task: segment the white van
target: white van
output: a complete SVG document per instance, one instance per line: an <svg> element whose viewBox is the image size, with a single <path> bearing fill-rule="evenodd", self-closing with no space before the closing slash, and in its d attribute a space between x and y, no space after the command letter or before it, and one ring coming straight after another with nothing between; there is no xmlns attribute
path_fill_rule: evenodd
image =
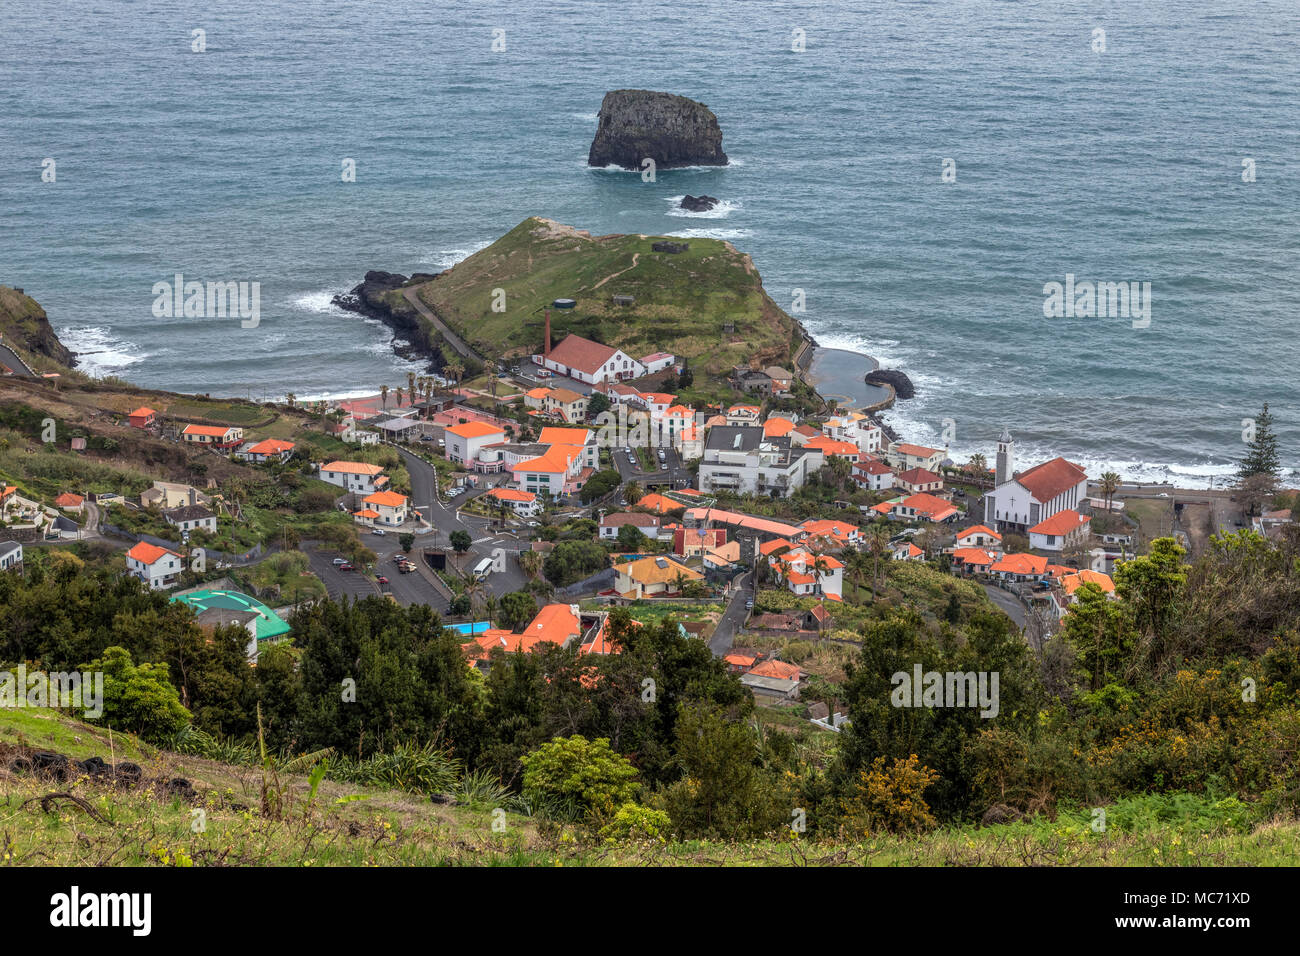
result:
<svg viewBox="0 0 1300 956"><path fill-rule="evenodd" d="M492 558L483 558L474 568L472 573L476 580L483 581L492 570L494 562Z"/></svg>

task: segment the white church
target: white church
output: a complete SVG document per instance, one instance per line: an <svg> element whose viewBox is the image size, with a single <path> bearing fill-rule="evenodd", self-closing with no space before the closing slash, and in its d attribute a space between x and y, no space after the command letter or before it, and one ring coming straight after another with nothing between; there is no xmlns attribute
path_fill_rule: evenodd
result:
<svg viewBox="0 0 1300 956"><path fill-rule="evenodd" d="M1005 427L998 442L995 475L995 488L984 496L984 524L1000 532L1028 533L1029 529L1062 511L1077 510L1087 497L1087 474L1082 468L1058 456L1019 474L1014 471L1014 441Z"/></svg>

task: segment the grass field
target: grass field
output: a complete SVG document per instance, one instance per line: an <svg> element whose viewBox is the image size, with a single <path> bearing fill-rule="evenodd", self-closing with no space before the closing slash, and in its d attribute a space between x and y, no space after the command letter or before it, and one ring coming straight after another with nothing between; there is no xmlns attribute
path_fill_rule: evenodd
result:
<svg viewBox="0 0 1300 956"><path fill-rule="evenodd" d="M720 240L690 239L688 250L678 254L656 253L651 248L657 237L622 235L593 238L546 220L531 218L435 280L417 287L420 298L482 355L515 357L539 352L544 332L543 308L559 297L577 299L574 311L551 310L553 341L557 344L569 331L621 348L636 358L660 350L687 357L696 371L716 376L755 357L765 364L788 364L795 323L763 291L761 280L748 257ZM409 310L399 290L386 295L391 305ZM635 295L633 306L614 306L613 295ZM505 312L492 310L501 300L498 290L504 291ZM734 322L736 331L723 333L724 322Z"/></svg>

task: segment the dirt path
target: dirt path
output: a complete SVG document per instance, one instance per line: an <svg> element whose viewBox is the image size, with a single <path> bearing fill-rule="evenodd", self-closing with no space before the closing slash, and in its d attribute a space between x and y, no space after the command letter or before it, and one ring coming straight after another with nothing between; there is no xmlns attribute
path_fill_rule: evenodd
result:
<svg viewBox="0 0 1300 956"><path fill-rule="evenodd" d="M592 291L599 288L609 281L635 268L639 259L639 252L633 254L631 265L628 268L612 274L601 280L592 287Z"/></svg>
<svg viewBox="0 0 1300 956"><path fill-rule="evenodd" d="M432 324L442 335L444 339L452 348L463 356L482 362L482 358L457 335L422 302L416 293L416 288L407 288L403 290L403 295L419 314Z"/></svg>

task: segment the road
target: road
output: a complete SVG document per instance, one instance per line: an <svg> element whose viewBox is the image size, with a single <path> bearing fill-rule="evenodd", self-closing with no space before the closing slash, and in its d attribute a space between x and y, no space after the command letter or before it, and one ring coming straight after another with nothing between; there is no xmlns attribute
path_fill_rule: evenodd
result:
<svg viewBox="0 0 1300 956"><path fill-rule="evenodd" d="M308 557L312 570L323 582L331 599L337 599L345 595L355 600L380 593L379 587L371 580L358 571L341 571L332 563L337 554L330 550L322 550L319 542L303 542L300 547Z"/></svg>
<svg viewBox="0 0 1300 956"><path fill-rule="evenodd" d="M722 657L729 651L733 643L736 631L742 626L748 613L745 603L753 599L754 593L751 586L752 572L746 572L736 579L736 586L732 596L716 626L709 642L710 649L716 657Z"/></svg>
<svg viewBox="0 0 1300 956"><path fill-rule="evenodd" d="M985 583L984 589L995 605L1005 612L1022 631L1026 626L1028 618L1028 612L1025 606L1015 594L993 585Z"/></svg>

